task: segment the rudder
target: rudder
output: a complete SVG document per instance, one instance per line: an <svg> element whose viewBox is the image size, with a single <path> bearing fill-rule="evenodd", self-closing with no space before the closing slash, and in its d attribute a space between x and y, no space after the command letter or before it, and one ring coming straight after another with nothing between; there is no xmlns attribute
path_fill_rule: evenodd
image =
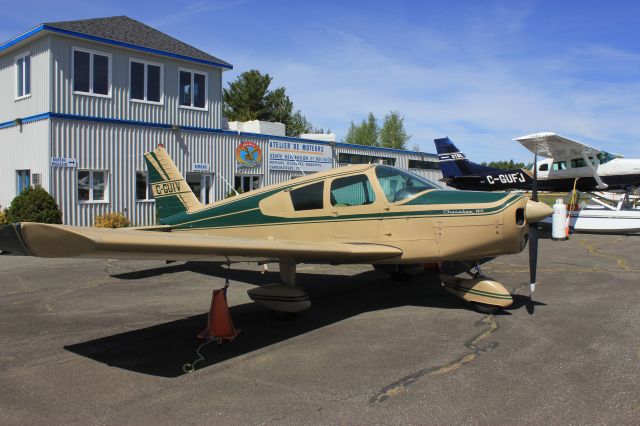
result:
<svg viewBox="0 0 640 426"><path fill-rule="evenodd" d="M149 180L155 200L157 217L162 225L168 222L166 219L176 214L186 212L193 212L203 207L199 200L195 196L182 175L163 146L159 145L156 150L144 154L149 174Z"/></svg>

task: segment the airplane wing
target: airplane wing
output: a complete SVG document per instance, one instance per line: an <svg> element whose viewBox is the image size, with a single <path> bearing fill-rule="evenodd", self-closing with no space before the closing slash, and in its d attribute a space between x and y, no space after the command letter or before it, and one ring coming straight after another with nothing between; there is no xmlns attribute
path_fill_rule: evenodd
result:
<svg viewBox="0 0 640 426"><path fill-rule="evenodd" d="M537 150L539 156L550 158L577 156L582 156L583 150L590 155L596 155L600 153L600 150L583 143L576 141L570 139L551 132L543 132L519 137L514 139L520 143L526 148L533 153Z"/></svg>
<svg viewBox="0 0 640 426"><path fill-rule="evenodd" d="M105 229L25 222L0 227L0 250L13 254L43 257L74 257L120 259L194 260L233 261L290 258L300 262L334 262L339 259L341 263L366 262L390 258L401 255L402 251L395 247L378 244L339 242L308 242L273 239L258 239L227 237L197 234L192 231L153 231L149 230Z"/></svg>

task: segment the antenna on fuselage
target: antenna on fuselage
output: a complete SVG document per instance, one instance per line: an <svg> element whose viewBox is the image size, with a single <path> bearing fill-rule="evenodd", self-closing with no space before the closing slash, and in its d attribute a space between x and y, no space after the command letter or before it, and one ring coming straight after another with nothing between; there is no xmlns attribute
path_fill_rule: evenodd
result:
<svg viewBox="0 0 640 426"><path fill-rule="evenodd" d="M219 174L214 172L213 175L218 177L223 180L223 182L236 194L234 195L239 195L239 194L235 188L221 175Z"/></svg>
<svg viewBox="0 0 640 426"><path fill-rule="evenodd" d="M306 174L299 164L296 158L295 159L295 155L292 155L292 157L294 160L294 161L302 173L304 177L305 175L306 177Z"/></svg>

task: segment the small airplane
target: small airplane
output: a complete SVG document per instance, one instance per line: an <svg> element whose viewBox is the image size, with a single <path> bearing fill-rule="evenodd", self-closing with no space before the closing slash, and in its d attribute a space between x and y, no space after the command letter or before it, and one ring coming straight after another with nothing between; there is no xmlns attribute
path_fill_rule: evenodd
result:
<svg viewBox="0 0 640 426"><path fill-rule="evenodd" d="M640 186L640 159L625 159L620 155L608 153L551 132L523 136L515 139L534 154L548 158L536 162L537 180L538 190L565 192L571 191L575 185L577 190L585 192L600 190L629 192ZM444 182L448 185L459 189L492 191L497 190L515 189L530 190L533 183L532 173L525 169L502 170L481 165L469 161L447 136L446 138L434 139L439 158Z"/></svg>
<svg viewBox="0 0 640 426"><path fill-rule="evenodd" d="M279 263L282 283L257 287L248 292L251 299L278 313L296 313L311 306L309 296L295 284L296 265L300 263L371 264L389 272L400 271L417 264L467 260L474 266L483 259L522 251L529 240L531 281L534 285L537 259L537 223L552 213L551 207L518 194L443 190L434 183L394 167L376 164L341 167L265 187L206 205L199 202L164 147L160 145L155 151L144 154L146 161L160 225L140 228L104 229L33 223L18 223L0 228L0 250L13 254L53 258L68 257L122 259L203 260L227 264L246 261ZM509 306L513 301L510 293L499 283L483 276L477 267L471 280L441 274L446 289L483 311Z"/></svg>

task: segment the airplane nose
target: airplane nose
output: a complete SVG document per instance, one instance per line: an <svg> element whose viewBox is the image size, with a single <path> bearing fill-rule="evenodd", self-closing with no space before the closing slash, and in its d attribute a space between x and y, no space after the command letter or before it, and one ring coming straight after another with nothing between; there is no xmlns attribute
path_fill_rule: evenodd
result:
<svg viewBox="0 0 640 426"><path fill-rule="evenodd" d="M540 221L549 216L553 214L553 209L545 203L536 201L528 200L525 213L527 222L530 223L535 223Z"/></svg>

